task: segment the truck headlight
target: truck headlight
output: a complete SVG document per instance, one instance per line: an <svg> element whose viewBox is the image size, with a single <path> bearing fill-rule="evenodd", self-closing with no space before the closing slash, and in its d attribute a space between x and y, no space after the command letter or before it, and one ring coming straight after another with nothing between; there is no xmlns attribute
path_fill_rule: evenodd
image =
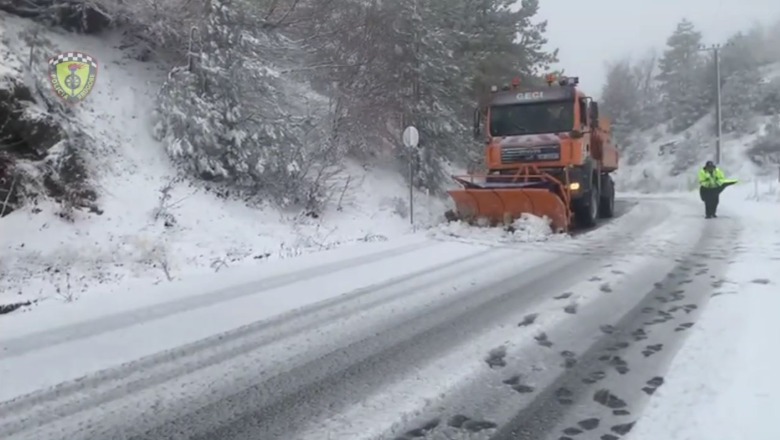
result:
<svg viewBox="0 0 780 440"><path fill-rule="evenodd" d="M569 184L569 189L573 191L576 191L580 189L580 183L578 182L574 182Z"/></svg>

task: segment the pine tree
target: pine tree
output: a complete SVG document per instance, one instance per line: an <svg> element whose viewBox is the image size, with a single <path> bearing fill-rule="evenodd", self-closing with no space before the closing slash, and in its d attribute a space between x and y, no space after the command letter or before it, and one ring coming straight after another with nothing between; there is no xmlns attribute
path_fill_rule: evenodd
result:
<svg viewBox="0 0 780 440"><path fill-rule="evenodd" d="M619 142L624 142L630 133L638 127L642 117L640 110L642 99L637 77L630 61L626 59L619 61L608 66L606 80L602 90L601 100L605 115L611 118L613 130L616 138Z"/></svg>
<svg viewBox="0 0 780 440"><path fill-rule="evenodd" d="M762 36L754 31L748 34L740 32L729 39L722 49L721 63L722 109L722 125L724 132L748 133L753 127L751 123L753 114L761 102L762 90L760 69L761 63L760 49L763 45Z"/></svg>
<svg viewBox="0 0 780 440"><path fill-rule="evenodd" d="M403 124L414 124L421 132L420 170L414 184L433 190L440 188L444 175L440 166L443 160L461 161L482 150L470 138L471 117L479 97L487 94L489 85L508 81L514 76L538 72L555 60L555 54L543 51L545 23L534 23L533 19L538 10L537 0L525 0L518 11L510 10L511 0L399 0L394 2L372 1L361 6L354 4L339 21L348 17L352 26L334 35L335 43L321 46L315 51L321 59L334 64L358 63L360 69L326 72L327 80L348 103L347 112L354 118L350 123L360 128L353 133L353 153L367 158L377 151L377 146L389 144L400 147L399 136ZM405 170L410 155L402 151L393 151Z"/></svg>
<svg viewBox="0 0 780 440"><path fill-rule="evenodd" d="M673 131L678 132L689 127L705 114L712 99L711 89L708 85L707 69L700 52L701 42L701 35L690 21L683 19L677 26L674 32L667 40L667 48L659 62L660 72L658 76L663 97L662 102L667 117L670 121L670 127Z"/></svg>

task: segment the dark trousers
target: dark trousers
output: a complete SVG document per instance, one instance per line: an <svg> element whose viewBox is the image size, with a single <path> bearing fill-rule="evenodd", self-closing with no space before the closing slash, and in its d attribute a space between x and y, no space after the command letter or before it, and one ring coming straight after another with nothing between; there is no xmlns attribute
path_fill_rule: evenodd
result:
<svg viewBox="0 0 780 440"><path fill-rule="evenodd" d="M700 199L704 202L705 206L705 216L708 218L715 216L719 202L719 196L722 190L721 188L710 188L700 187Z"/></svg>

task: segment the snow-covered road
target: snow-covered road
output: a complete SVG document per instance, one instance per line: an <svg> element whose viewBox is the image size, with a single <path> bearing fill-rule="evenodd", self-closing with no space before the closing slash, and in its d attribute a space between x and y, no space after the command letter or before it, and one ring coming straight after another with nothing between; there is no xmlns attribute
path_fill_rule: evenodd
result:
<svg viewBox="0 0 780 440"><path fill-rule="evenodd" d="M705 223L699 204L686 197L668 200L641 199L628 213L599 229L572 239L487 246L477 240L453 239L445 234L336 250L278 263L274 273L225 273L217 289L202 279L167 293L137 292L132 311L114 299L89 298L65 309L36 310L34 326L24 314L3 318L1 338L0 437L7 439L322 439L437 438L554 439L592 429L593 438L630 428L665 369L725 269L724 244L737 239L741 222L727 218Z"/></svg>

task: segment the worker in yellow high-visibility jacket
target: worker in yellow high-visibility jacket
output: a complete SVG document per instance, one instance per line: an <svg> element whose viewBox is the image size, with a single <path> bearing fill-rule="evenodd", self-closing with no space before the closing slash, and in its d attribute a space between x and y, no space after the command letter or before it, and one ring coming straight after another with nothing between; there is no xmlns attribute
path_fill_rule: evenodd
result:
<svg viewBox="0 0 780 440"><path fill-rule="evenodd" d="M705 218L709 219L717 217L717 209L719 202L719 196L725 187L737 183L737 179L726 179L724 174L721 169L716 166L713 161L707 161L704 167L699 170L698 177L700 188L700 196L705 205Z"/></svg>

